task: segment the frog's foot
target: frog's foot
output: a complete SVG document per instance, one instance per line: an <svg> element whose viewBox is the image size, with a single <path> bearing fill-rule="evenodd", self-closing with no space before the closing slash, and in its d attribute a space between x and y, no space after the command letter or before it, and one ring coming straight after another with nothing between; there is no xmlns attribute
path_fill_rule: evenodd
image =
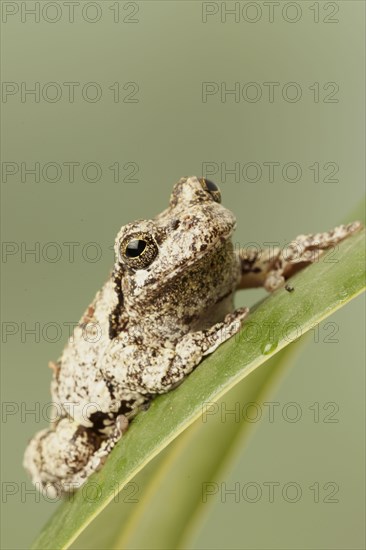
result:
<svg viewBox="0 0 366 550"><path fill-rule="evenodd" d="M55 498L66 493L71 493L84 484L88 477L100 468L108 455L117 442L128 427L128 420L123 415L116 419L114 427L108 439L104 439L92 430L76 424L68 418L62 418L53 429L47 429L37 433L30 442L26 450L23 464L32 477L32 481L37 488L46 494L50 498Z"/></svg>
<svg viewBox="0 0 366 550"><path fill-rule="evenodd" d="M287 279L306 266L319 260L320 255L326 250L334 247L334 246L362 228L362 224L358 221L345 225L341 225L328 232L304 235L300 235L293 240L285 249L281 251L276 269L270 272L266 278L264 285L267 291L272 291L282 286Z"/></svg>
<svg viewBox="0 0 366 550"><path fill-rule="evenodd" d="M282 286L287 279L306 266L317 261L322 253L326 250L331 248L363 227L361 223L357 221L346 225L341 225L328 232L304 235L300 235L294 239L291 243L282 250L278 248L272 249L264 249L263 251L243 250L239 250L239 259L241 266L241 278L239 282L238 288L244 288L264 286L267 291L271 292Z"/></svg>
<svg viewBox="0 0 366 550"><path fill-rule="evenodd" d="M203 353L204 356L210 354L217 349L220 345L238 332L249 313L249 308L245 307L241 307L231 313L227 314L223 322L216 324L207 330L201 333Z"/></svg>

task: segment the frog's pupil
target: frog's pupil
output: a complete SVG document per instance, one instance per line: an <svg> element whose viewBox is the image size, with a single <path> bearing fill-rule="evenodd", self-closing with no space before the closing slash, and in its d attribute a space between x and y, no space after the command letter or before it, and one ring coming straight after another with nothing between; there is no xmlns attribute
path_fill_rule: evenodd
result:
<svg viewBox="0 0 366 550"><path fill-rule="evenodd" d="M138 257L142 254L146 247L146 241L142 240L137 240L137 239L129 242L126 248L126 256L130 258L134 258Z"/></svg>
<svg viewBox="0 0 366 550"><path fill-rule="evenodd" d="M216 184L210 180L206 179L205 180L207 189L210 191L218 191L218 188Z"/></svg>

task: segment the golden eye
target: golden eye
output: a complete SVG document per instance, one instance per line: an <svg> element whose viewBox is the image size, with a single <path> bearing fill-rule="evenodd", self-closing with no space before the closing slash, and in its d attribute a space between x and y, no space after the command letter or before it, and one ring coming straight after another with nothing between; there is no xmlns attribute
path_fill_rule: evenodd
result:
<svg viewBox="0 0 366 550"><path fill-rule="evenodd" d="M204 190L208 192L216 202L221 203L221 193L219 187L213 182L212 181L205 178L200 178L199 180Z"/></svg>
<svg viewBox="0 0 366 550"><path fill-rule="evenodd" d="M156 242L149 234L133 234L124 238L120 245L120 252L122 260L131 267L138 269L142 269L148 267L153 261L157 255L158 249Z"/></svg>

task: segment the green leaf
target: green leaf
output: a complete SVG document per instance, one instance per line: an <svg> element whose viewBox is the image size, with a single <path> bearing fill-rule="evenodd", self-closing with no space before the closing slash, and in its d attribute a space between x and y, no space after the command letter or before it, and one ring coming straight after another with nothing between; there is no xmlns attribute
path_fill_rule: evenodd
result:
<svg viewBox="0 0 366 550"><path fill-rule="evenodd" d="M134 479L132 488L137 490L137 503L132 503L129 497L122 497L120 503L111 502L96 519L81 535L72 546L73 550L108 548L140 548L157 549L186 548L191 546L183 543L186 535L197 522L203 511L207 512L207 504L202 504L202 488L204 483L216 480L225 466L234 459L237 450L242 449L255 424L246 421L239 415L238 404L247 405L250 412L250 403L255 403L263 399L269 388L273 391L273 381L277 379L300 346L296 343L284 349L254 371L248 378L244 379L217 402L204 404L201 417L151 462L149 467L141 471ZM225 422L225 411L236 411L228 415L229 421ZM179 495L179 506L177 506L177 495Z"/></svg>
<svg viewBox="0 0 366 550"><path fill-rule="evenodd" d="M222 346L202 363L177 389L154 400L148 411L140 413L134 420L127 433L112 452L101 471L91 477L87 484L71 499L61 504L32 547L42 549L68 548L75 539L129 481L174 439L200 417L203 403L216 401L266 360L298 338L319 322L363 291L365 286L365 230L342 242L336 254L322 256L318 262L308 267L290 280L295 289L291 294L284 289L280 289L260 303L251 314L240 333ZM97 484L102 492L96 499L91 496Z"/></svg>

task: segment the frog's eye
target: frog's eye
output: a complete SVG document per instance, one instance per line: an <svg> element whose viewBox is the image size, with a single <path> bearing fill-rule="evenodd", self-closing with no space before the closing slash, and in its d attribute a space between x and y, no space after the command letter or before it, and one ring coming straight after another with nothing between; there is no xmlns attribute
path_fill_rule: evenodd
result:
<svg viewBox="0 0 366 550"><path fill-rule="evenodd" d="M216 202L221 203L221 193L219 187L213 182L212 181L205 178L200 178L199 180L204 190L208 192Z"/></svg>
<svg viewBox="0 0 366 550"><path fill-rule="evenodd" d="M121 259L130 266L136 269L142 269L148 267L156 257L158 252L158 248L154 239L148 234L142 234L130 235L124 238L120 245L120 249Z"/></svg>
<svg viewBox="0 0 366 550"><path fill-rule="evenodd" d="M126 257L131 258L135 258L141 256L146 248L146 241L138 239L134 239L136 240L131 240L127 245L125 251L125 253Z"/></svg>

